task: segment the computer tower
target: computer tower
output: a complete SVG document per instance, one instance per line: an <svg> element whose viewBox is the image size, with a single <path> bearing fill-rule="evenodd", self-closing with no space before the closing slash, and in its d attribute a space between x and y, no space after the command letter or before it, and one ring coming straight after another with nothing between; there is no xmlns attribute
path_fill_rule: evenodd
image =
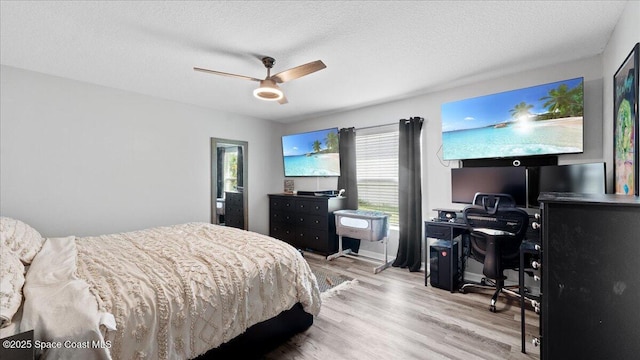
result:
<svg viewBox="0 0 640 360"><path fill-rule="evenodd" d="M453 282L454 280L453 289L457 288L458 276L458 258L458 241L454 241L453 249L449 248L450 241L437 240L431 244L429 249L430 269L430 273L429 277L431 286L438 288L449 290L451 287L452 276L451 278L451 261L453 261ZM453 250L453 256L450 255ZM425 278L425 286L427 284Z"/></svg>

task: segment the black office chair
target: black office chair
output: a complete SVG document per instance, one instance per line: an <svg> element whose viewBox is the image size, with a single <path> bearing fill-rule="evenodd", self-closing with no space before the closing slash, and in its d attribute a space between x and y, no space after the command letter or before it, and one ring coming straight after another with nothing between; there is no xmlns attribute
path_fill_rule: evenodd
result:
<svg viewBox="0 0 640 360"><path fill-rule="evenodd" d="M490 311L496 312L496 301L500 293L507 293L519 297L519 292L504 287L504 282L506 278L502 272L506 269L518 269L520 265L520 248L527 231L529 216L525 211L515 206L515 202L509 194L497 194L477 193L474 198L474 204L466 207L463 213L470 235L470 257L483 263L483 273L485 277L480 284L467 283L462 286L460 291L465 293L468 287L480 287L486 289L496 289L491 299Z"/></svg>

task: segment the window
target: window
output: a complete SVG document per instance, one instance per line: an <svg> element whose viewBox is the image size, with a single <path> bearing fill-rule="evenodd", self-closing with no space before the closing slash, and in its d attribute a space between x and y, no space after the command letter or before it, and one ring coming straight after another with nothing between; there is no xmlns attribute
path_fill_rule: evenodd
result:
<svg viewBox="0 0 640 360"><path fill-rule="evenodd" d="M390 214L389 225L398 226L398 155L399 133L398 124L375 127L356 130L356 167L358 181L359 209L380 211Z"/></svg>
<svg viewBox="0 0 640 360"><path fill-rule="evenodd" d="M237 168L238 162L237 160L238 156L237 147L227 148L224 155L223 175L224 183L223 187L225 191L237 191Z"/></svg>

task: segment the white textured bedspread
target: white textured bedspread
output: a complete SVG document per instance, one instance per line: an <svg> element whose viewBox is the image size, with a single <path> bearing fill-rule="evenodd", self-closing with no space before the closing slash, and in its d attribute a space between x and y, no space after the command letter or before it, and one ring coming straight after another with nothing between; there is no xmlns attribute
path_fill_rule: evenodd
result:
<svg viewBox="0 0 640 360"><path fill-rule="evenodd" d="M109 344L108 351L97 350L90 356L120 359L187 359L195 357L232 339L253 325L275 316L299 302L307 313L317 315L320 309L320 298L316 280L304 258L291 246L281 241L256 233L204 223L191 223L119 234L79 238L65 243L77 252L76 262L69 261L63 275L82 292L80 308L69 309L66 304L67 314L46 314L54 319L31 320L37 328L44 322L61 322L55 329L55 338L79 336L78 334L64 334L66 318L74 325L81 322L72 320L81 315L85 326L84 333ZM98 322L108 313L115 315L117 330L106 331ZM48 257L41 252L34 260L29 273L39 261ZM94 306L86 304L88 292L94 300ZM32 296L38 296L38 290L31 287ZM49 296L47 301L56 301L56 297ZM25 313L34 309L27 308L25 303Z"/></svg>

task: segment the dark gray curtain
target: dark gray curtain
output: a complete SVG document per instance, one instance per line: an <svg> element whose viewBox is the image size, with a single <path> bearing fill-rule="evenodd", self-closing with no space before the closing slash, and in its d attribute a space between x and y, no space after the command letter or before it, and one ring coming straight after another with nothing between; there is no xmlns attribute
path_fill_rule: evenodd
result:
<svg viewBox="0 0 640 360"><path fill-rule="evenodd" d="M344 128L340 129L339 136L340 177L338 179L338 190L345 189L345 194L347 201L346 209L350 209L354 210L358 209L358 191L357 182L356 163L355 130L352 126L351 128ZM353 252L358 252L360 244L360 240L351 238L343 237L343 249L351 248Z"/></svg>
<svg viewBox="0 0 640 360"><path fill-rule="evenodd" d="M397 256L393 264L394 267L409 268L409 272L419 271L421 267L422 244L421 179L421 133L423 118L414 117L407 120L400 120L399 129L399 244Z"/></svg>
<svg viewBox="0 0 640 360"><path fill-rule="evenodd" d="M217 191L216 198L222 198L224 187L223 173L224 169L224 162L225 148L219 147L215 150L217 150Z"/></svg>
<svg viewBox="0 0 640 360"><path fill-rule="evenodd" d="M237 168L236 172L237 182L237 191L239 192L243 192L244 188L243 179L244 181L243 170L244 170L243 165L244 160L243 151L243 147L238 145L237 150Z"/></svg>

